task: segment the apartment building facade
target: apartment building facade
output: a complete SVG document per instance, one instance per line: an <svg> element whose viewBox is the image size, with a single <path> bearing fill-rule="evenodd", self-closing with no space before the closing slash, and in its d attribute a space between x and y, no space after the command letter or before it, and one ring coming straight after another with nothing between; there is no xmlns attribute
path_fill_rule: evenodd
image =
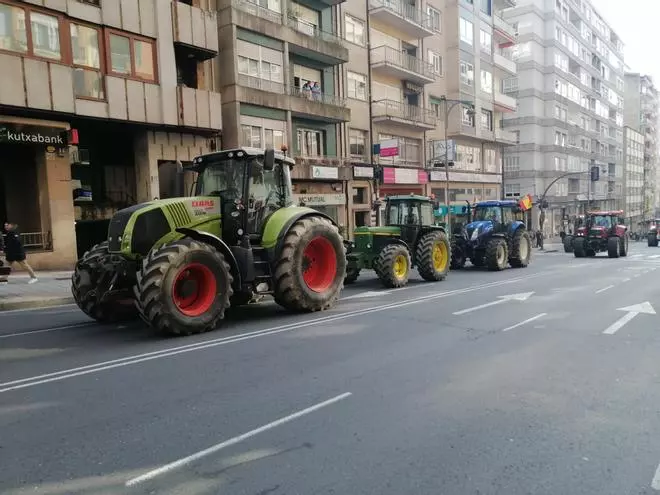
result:
<svg viewBox="0 0 660 495"><path fill-rule="evenodd" d="M28 1L0 0L0 187L0 218L18 223L30 253L30 263L37 269L71 268L85 242L105 237L107 221L118 208L163 196L169 188L158 176L178 159L185 162L220 145L222 103L213 78L217 71L218 39L217 16L209 6L169 0L34 0Z"/></svg>
<svg viewBox="0 0 660 495"><path fill-rule="evenodd" d="M645 152L645 135L629 126L624 127L624 140L625 144L624 151L624 215L631 232L639 231L644 232L644 228L645 182L645 164L644 160Z"/></svg>
<svg viewBox="0 0 660 495"><path fill-rule="evenodd" d="M623 191L624 139L623 133L624 83L623 45L618 36L594 8L593 4L585 0L519 0L516 7L507 11L504 17L517 28L518 36L517 52L518 78L505 82L505 90L518 98L518 110L515 115L505 116L505 128L519 134L519 145L507 149L504 161L504 182L507 195L531 193L537 200L545 197L549 207L544 225L545 234L557 235L570 218L587 208L623 208ZM599 180L593 183L588 176L592 166L599 166Z"/></svg>
<svg viewBox="0 0 660 495"><path fill-rule="evenodd" d="M643 214L644 220L651 220L659 213L658 208L660 204L660 187L658 183L660 176L658 169L659 164L658 141L658 122L660 103L659 93L651 77L637 73L625 73L625 124L635 130L642 133L644 137L644 197Z"/></svg>

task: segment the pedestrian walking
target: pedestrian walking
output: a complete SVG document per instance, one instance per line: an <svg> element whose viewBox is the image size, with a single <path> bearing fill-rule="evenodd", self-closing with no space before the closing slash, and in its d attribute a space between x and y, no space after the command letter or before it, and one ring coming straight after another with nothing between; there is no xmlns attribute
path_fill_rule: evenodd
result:
<svg viewBox="0 0 660 495"><path fill-rule="evenodd" d="M8 268L3 260L0 256L0 285L6 285L8 282L9 266ZM0 255L4 254L4 236L1 230L0 233Z"/></svg>
<svg viewBox="0 0 660 495"><path fill-rule="evenodd" d="M5 222L4 226L5 232L4 248L5 258L11 267L15 264L17 264L23 269L27 271L30 277L29 285L38 281L34 271L27 262L25 250L21 241L17 225Z"/></svg>

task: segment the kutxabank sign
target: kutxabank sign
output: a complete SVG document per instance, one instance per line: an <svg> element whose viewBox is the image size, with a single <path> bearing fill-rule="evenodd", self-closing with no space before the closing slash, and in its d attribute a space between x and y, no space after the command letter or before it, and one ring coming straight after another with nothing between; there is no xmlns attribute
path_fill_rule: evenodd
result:
<svg viewBox="0 0 660 495"><path fill-rule="evenodd" d="M17 144L31 144L47 146L63 147L67 146L66 135L64 129L51 127L47 127L17 124L0 123L0 143Z"/></svg>

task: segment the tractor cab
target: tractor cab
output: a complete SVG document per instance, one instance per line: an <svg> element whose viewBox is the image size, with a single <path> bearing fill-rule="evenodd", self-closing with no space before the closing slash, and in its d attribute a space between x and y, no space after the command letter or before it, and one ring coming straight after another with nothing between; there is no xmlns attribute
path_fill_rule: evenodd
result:
<svg viewBox="0 0 660 495"><path fill-rule="evenodd" d="M277 154L272 150L263 150L248 148L241 148L203 155L195 158L190 169L198 174L195 186L195 199L192 204L196 215L202 216L210 210L217 209L222 218L222 238L231 245L236 244L246 232L252 240L259 239L269 216L276 211L293 203L290 171L295 162L281 154Z"/></svg>
<svg viewBox="0 0 660 495"><path fill-rule="evenodd" d="M492 233L504 233L514 224L524 223L525 216L528 210L523 210L517 201L513 200L504 200L500 201L485 201L479 202L472 206L472 216L471 221L466 227L468 235L471 241L476 241L482 235Z"/></svg>
<svg viewBox="0 0 660 495"><path fill-rule="evenodd" d="M400 232L400 236L403 241L410 245L415 243L423 227L431 226L434 224L433 203L429 197L414 195L402 196L391 196L386 198L385 211L385 219L386 225L399 227Z"/></svg>
<svg viewBox="0 0 660 495"><path fill-rule="evenodd" d="M599 252L607 251L609 257L613 258L621 256L626 256L628 251L628 241L627 228L624 223L623 214L623 210L616 210L614 211L590 211L585 216L584 225L578 228L578 234L572 241L572 246L575 257L590 257L594 256Z"/></svg>

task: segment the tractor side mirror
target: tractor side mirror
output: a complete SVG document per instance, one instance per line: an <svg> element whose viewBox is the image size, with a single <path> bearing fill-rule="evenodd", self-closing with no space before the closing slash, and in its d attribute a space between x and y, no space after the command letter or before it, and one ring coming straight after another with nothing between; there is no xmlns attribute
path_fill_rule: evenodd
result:
<svg viewBox="0 0 660 495"><path fill-rule="evenodd" d="M274 169L275 159L275 152L273 148L267 148L265 151L264 156L264 160L263 167L265 171L271 171Z"/></svg>
<svg viewBox="0 0 660 495"><path fill-rule="evenodd" d="M176 197L184 197L185 193L184 172L182 164L180 160L177 160L176 163L175 186L175 193Z"/></svg>

